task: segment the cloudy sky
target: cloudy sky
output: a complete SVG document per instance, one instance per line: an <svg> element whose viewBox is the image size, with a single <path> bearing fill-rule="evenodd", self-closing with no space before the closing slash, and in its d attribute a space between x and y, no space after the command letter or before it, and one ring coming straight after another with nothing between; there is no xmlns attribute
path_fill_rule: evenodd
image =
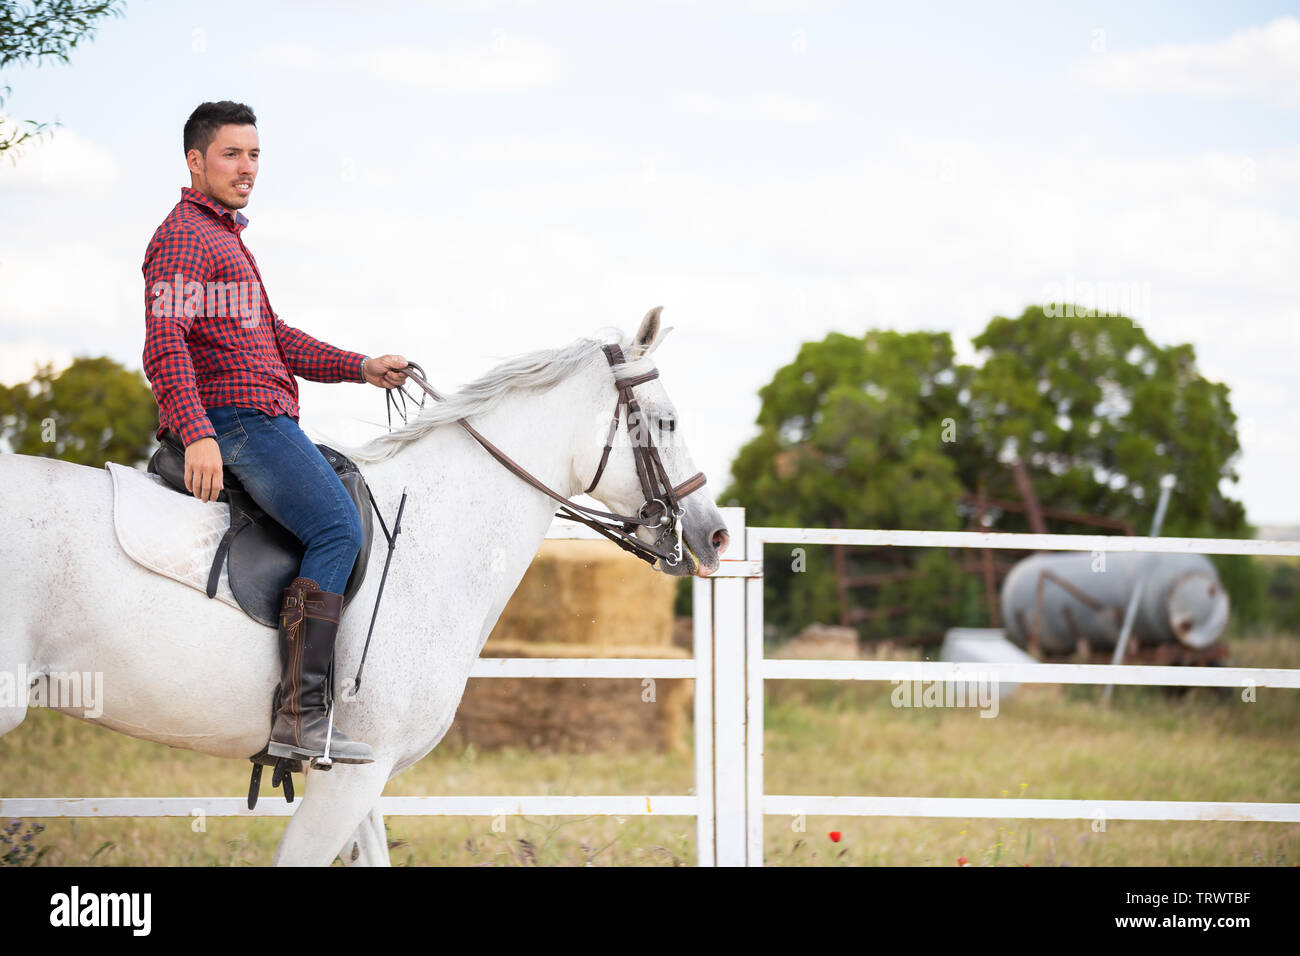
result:
<svg viewBox="0 0 1300 956"><path fill-rule="evenodd" d="M696 461L720 492L733 453L755 433L756 390L808 340L875 327L951 330L963 354L991 316L1061 297L1122 307L1160 344L1193 343L1204 375L1229 385L1245 448L1235 495L1256 523L1300 523L1296 398L1300 345L1300 15L1294 3L1090 3L1069 12L1047 4L732 2L160 3L133 0L71 59L5 71L8 117L62 122L51 141L0 167L0 381L29 379L35 361L104 354L139 368L143 334L142 257L149 238L189 182L180 141L184 120L202 100L246 101L258 114L262 161L244 238L258 257L273 305L285 321L344 348L415 358L444 389L472 379L510 353L564 344L609 324L631 329L654 304L674 327L658 363ZM384 413L378 390L303 382L303 425L351 441L373 434Z"/></svg>

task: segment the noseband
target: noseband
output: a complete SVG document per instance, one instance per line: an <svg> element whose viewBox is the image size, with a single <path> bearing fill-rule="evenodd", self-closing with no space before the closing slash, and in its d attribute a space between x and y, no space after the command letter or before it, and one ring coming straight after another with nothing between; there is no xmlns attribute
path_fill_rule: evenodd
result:
<svg viewBox="0 0 1300 956"><path fill-rule="evenodd" d="M675 486L671 482L652 437L644 426L643 415L632 391L635 386L658 377L658 369L637 375L614 380L618 396L608 435L596 473L584 494L591 492L599 482L607 463L624 405L627 409L627 427L644 502L635 515L619 515L578 504L552 490L490 442L464 419L457 420L490 454L515 475L561 504L556 515L586 525L652 565L661 558L667 566L676 566L682 559L681 499L706 484L705 474L699 472ZM437 402L443 399L426 381L423 368L409 361L403 371ZM625 362L621 348L615 344L602 346L611 367ZM648 545L634 533L641 526L658 531L654 545ZM396 404L389 389L388 400Z"/></svg>

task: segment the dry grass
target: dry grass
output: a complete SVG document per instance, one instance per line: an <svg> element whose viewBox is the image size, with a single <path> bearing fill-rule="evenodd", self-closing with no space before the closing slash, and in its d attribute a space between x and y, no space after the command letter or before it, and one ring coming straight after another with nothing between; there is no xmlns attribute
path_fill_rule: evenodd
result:
<svg viewBox="0 0 1300 956"><path fill-rule="evenodd" d="M1023 687L989 720L973 709L894 709L888 684L782 681L770 686L766 718L766 792L938 796L1270 801L1300 802L1300 753L1294 741L1300 722L1300 693L1260 689L1253 704L1206 688L1171 697L1159 689L1117 687L1113 705L1103 708L1093 687ZM1090 821L1018 821L808 817L801 832L790 818L770 817L766 825L766 860L773 865L953 865L962 856L972 864L1089 865L1300 864L1300 824L1110 822L1099 832ZM0 792L5 796L244 795L249 766L147 744L38 709L20 729L0 739ZM695 862L693 818L503 818L504 831L494 830L492 818L389 818L393 863L413 865L668 865ZM694 784L691 756L638 752L535 755L515 748L481 752L449 742L389 784L388 794L688 793ZM189 819L44 820L47 829L36 838L46 865L244 865L268 863L287 820L209 818L204 832L194 832ZM1300 668L1300 640L1278 636L1233 644L1233 665ZM265 782L262 800L280 799Z"/></svg>
<svg viewBox="0 0 1300 956"><path fill-rule="evenodd" d="M1117 687L1111 707L1102 707L1099 687L1022 686L993 719L981 718L977 709L893 709L889 685L781 681L770 688L766 716L766 792L908 796L1300 802L1300 752L1293 741L1300 722L1300 694L1292 690L1256 690L1254 703L1243 702L1240 692L1198 688L1173 696L1158 688ZM953 864L963 856L973 865L991 862L1038 865L1236 865L1300 863L1300 824L1107 822L1102 832L1090 821L1019 821L828 817L807 818L800 833L797 820L770 817L764 829L768 864ZM1232 645L1233 666L1300 668L1300 641L1276 636ZM838 844L827 838L832 829L842 834Z"/></svg>

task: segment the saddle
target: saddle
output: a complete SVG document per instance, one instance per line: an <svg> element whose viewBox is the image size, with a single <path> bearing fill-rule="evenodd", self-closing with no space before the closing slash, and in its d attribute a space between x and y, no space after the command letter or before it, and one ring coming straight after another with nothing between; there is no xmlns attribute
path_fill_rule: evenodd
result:
<svg viewBox="0 0 1300 956"><path fill-rule="evenodd" d="M223 468L223 488L217 499L229 503L231 524L218 546L205 590L210 599L216 594L222 566L226 562L229 586L241 608L252 618L267 627L276 628L284 591L297 575L306 549L299 539L259 507L229 468ZM361 522L363 543L342 596L345 609L364 581L373 534L370 491L355 463L338 451L317 443L317 447L339 477L357 509ZM185 486L184 445L174 432L165 430L160 445L148 463L147 471L160 477L171 488L185 495L192 495Z"/></svg>

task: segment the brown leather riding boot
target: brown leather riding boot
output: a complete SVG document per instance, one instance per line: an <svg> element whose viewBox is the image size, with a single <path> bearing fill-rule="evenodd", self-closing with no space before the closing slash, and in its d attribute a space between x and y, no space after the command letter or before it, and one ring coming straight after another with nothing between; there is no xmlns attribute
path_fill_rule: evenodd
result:
<svg viewBox="0 0 1300 956"><path fill-rule="evenodd" d="M330 676L334 648L342 607L342 595L321 591L315 580L299 576L285 589L279 621L279 637L282 671L280 707L276 715L267 749L271 756L310 760L324 755L328 723L326 686ZM350 740L335 727L329 739L329 759L342 763L368 763L374 760L372 749L363 742Z"/></svg>

